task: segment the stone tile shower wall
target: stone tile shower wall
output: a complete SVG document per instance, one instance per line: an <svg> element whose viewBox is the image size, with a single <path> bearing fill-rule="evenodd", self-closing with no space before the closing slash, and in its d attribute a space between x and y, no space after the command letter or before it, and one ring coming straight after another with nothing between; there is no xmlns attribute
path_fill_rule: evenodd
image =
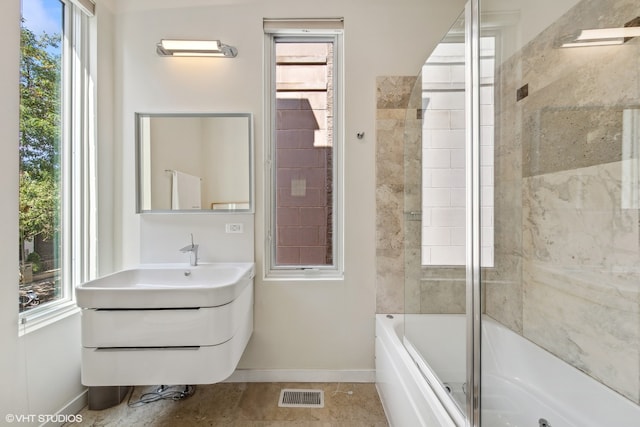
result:
<svg viewBox="0 0 640 427"><path fill-rule="evenodd" d="M403 215L405 199L405 180L404 176L405 166L404 143L405 125L411 92L415 84L416 77L378 77L377 82L376 151L376 248L377 304L376 308L378 313L401 313L405 311L404 297L405 289L405 224ZM420 162L407 169L415 169L419 175ZM420 121L414 127L420 128ZM414 180L406 180L410 184ZM415 107L412 115L415 117Z"/></svg>
<svg viewBox="0 0 640 427"><path fill-rule="evenodd" d="M501 165L495 180L505 184L496 194L496 217L514 241L509 249L496 257L504 256L503 271L512 274L521 270L521 286L512 281L505 285L498 281L486 285L486 313L517 330L521 329L522 335L597 379L636 403L640 403L640 254L639 206L623 196L631 185L638 191L638 176L625 173L629 166L638 165L640 98L639 64L640 40L633 40L622 46L602 48L557 49L557 39L578 29L615 27L638 16L637 0L584 0L501 65L498 71L500 78L499 147L496 151L496 163ZM528 97L516 102L515 90L528 83ZM634 146L635 152L625 153L624 146ZM514 219L501 218L517 214Z"/></svg>
<svg viewBox="0 0 640 427"><path fill-rule="evenodd" d="M465 292L464 267L421 266L422 226L422 113L422 87L414 83L422 77L398 76L377 78L376 208L377 292L377 313L465 313Z"/></svg>

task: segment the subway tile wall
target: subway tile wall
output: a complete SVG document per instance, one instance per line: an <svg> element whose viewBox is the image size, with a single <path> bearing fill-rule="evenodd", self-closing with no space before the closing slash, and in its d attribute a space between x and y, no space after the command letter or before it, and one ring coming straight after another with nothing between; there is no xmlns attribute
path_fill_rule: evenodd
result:
<svg viewBox="0 0 640 427"><path fill-rule="evenodd" d="M466 193L465 140L464 43L443 43L438 45L424 66L422 72L422 105L423 109L422 146L422 241L421 264L431 266L457 266L465 264L465 201ZM494 258L493 241L493 142L493 107L494 43L492 38L484 38L482 44L481 74L483 83L481 97L481 201L482 205L481 244L481 262L484 267L492 267Z"/></svg>

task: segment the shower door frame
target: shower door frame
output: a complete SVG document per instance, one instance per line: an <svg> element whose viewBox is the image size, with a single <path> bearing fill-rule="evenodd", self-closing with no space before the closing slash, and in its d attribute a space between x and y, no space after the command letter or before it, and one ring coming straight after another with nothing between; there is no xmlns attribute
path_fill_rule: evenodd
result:
<svg viewBox="0 0 640 427"><path fill-rule="evenodd" d="M480 409L481 371L481 276L480 249L481 245L480 222L480 91L479 77L480 69L480 27L479 16L480 0L468 0L465 6L465 131L466 201L466 248L465 277L466 281L467 359L467 382L468 386L467 401L467 426L477 427L481 425Z"/></svg>

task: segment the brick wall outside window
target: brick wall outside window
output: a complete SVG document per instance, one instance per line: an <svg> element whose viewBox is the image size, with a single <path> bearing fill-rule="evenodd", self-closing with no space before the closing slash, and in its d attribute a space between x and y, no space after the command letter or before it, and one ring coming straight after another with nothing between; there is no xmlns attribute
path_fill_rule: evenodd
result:
<svg viewBox="0 0 640 427"><path fill-rule="evenodd" d="M275 160L277 189L276 198L276 265L329 265L333 264L332 234L333 140L332 136L333 122L333 62L332 43L318 42L286 43L276 43L276 156Z"/></svg>

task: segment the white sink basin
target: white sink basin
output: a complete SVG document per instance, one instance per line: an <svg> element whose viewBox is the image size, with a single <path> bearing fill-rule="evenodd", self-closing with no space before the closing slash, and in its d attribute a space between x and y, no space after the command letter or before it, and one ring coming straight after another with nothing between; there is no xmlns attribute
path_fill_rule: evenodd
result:
<svg viewBox="0 0 640 427"><path fill-rule="evenodd" d="M120 271L82 284L76 287L77 305L83 308L126 309L214 307L227 304L234 300L251 281L254 276L254 263L212 263L195 266L173 265L145 265L132 269Z"/></svg>

